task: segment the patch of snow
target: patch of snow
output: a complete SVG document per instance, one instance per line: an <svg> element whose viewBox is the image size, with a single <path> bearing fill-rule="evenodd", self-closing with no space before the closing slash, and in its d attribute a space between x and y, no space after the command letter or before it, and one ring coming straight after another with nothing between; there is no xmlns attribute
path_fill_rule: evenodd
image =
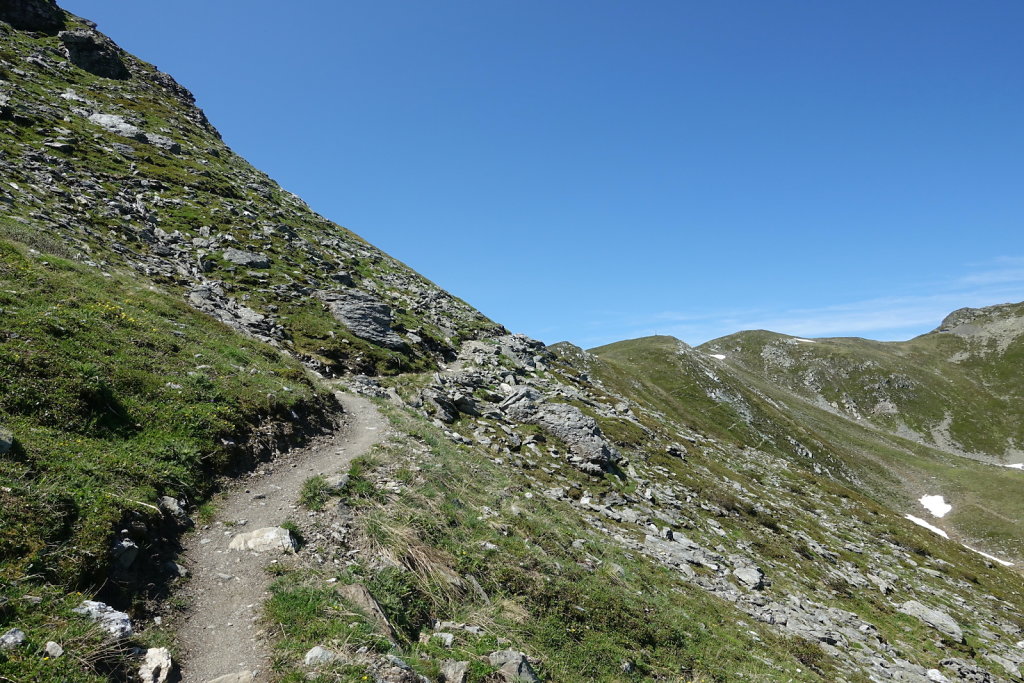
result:
<svg viewBox="0 0 1024 683"><path fill-rule="evenodd" d="M795 341L805 343L816 343L816 341L811 339L801 338L793 338Z"/></svg>
<svg viewBox="0 0 1024 683"><path fill-rule="evenodd" d="M1012 468L1022 470L1024 470L1024 463L1018 463L1014 464L1011 464L1003 465L1008 468Z"/></svg>
<svg viewBox="0 0 1024 683"><path fill-rule="evenodd" d="M998 563L1004 566L1013 566L1013 563L996 557L966 545L963 545L963 547L969 550Z"/></svg>
<svg viewBox="0 0 1024 683"><path fill-rule="evenodd" d="M935 517L940 518L952 510L952 506L944 501L943 495L924 495L918 501Z"/></svg>
<svg viewBox="0 0 1024 683"><path fill-rule="evenodd" d="M947 533L943 530L920 518L907 514L905 518L918 525L928 529L936 533L945 538L949 538Z"/></svg>
<svg viewBox="0 0 1024 683"><path fill-rule="evenodd" d="M727 356L720 354L710 354L709 353L710 357L720 360L724 360Z"/></svg>

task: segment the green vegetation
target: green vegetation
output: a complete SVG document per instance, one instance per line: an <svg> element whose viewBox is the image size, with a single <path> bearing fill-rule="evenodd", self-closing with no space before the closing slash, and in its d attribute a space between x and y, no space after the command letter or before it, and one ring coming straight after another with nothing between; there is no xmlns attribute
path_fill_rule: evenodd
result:
<svg viewBox="0 0 1024 683"><path fill-rule="evenodd" d="M33 649L43 646L34 636L68 630L70 642L93 643L99 668L105 655L94 634L67 611L78 598L60 598L62 591L102 585L110 562L110 538L128 513L157 518L153 505L161 494L201 501L212 490L213 476L231 466L242 451L230 446L256 427L290 422L294 412L323 415L330 395L314 388L301 366L267 346L242 337L172 297L116 274L108 275L50 254L34 252L15 242L0 239L0 305L5 321L0 348L0 423L15 435L14 448L0 456L0 587L0 630L14 624L28 632ZM32 680L35 658L0 652L0 663L20 680ZM21 600L26 594L45 597L40 606L29 609ZM67 663L61 663L58 679L77 680Z"/></svg>
<svg viewBox="0 0 1024 683"><path fill-rule="evenodd" d="M410 413L385 407L401 436L354 465L344 499L355 507L364 562L334 576L340 585L360 582L370 590L398 633L395 652L423 675L436 675L436 660L453 657L471 662L471 680L482 681L491 670L485 655L501 648L496 637L502 636L541 661L540 673L552 680L648 680L657 676L683 680L732 681L742 674L756 679L829 680L832 665L820 651L760 626L699 589L680 584L670 572L608 542L579 519L573 508L530 494L530 482L444 437L435 427ZM301 653L317 644L351 653L359 645L385 646L365 620L354 616L335 590L322 588L324 576L296 573L275 585L275 601L302 608L284 615L276 606L267 612L268 619L282 631L278 669L284 680L299 680ZM412 460L418 469L414 484L375 502L363 495L364 485L351 483L394 474ZM480 635L458 631L451 650L428 637L435 619L481 625ZM631 673L623 674L623 662L632 664ZM770 660L756 653L771 652Z"/></svg>
<svg viewBox="0 0 1024 683"><path fill-rule="evenodd" d="M865 396L866 386L879 383L878 377L903 376L908 371L901 348L920 349L946 343L946 337L925 336L902 344L884 344L862 340L822 340L814 344L785 343L785 349L803 359L798 365L763 369L763 347L786 337L758 330L717 340L695 350L680 351L679 342L671 337L653 337L617 343L593 350L601 362L590 369L609 387L668 417L673 424L690 428L736 446L757 446L771 450L804 467L823 466L846 484L886 504L916 514L923 511L916 499L925 494L941 494L957 503L943 522L990 552L1011 559L1024 557L1024 508L1019 501L1019 472L970 460L888 431L868 420L845 419L806 396L806 388L799 382L810 367L830 369L840 378L836 353L861 354L855 366L869 368L873 381L860 374L836 381L835 391L847 396ZM939 355L918 359L915 373L922 385L951 384L949 364ZM955 411L975 398L995 415L1016 415L1005 404L988 406L971 379L970 386L953 384L956 399L946 409ZM988 355L989 375L1008 372L1015 356ZM901 406L901 419L926 420L912 402ZM666 429L659 419L640 418L657 431ZM974 414L975 431L984 432L988 423ZM812 459L798 453L792 442L800 443L814 455ZM722 363L705 356L718 351L728 358ZM704 366L712 368L716 379L710 380ZM925 370L929 363L943 374ZM998 433L1000 423L995 421L991 433Z"/></svg>
<svg viewBox="0 0 1024 683"><path fill-rule="evenodd" d="M300 492L299 502L303 505L311 510L318 511L323 509L330 495L331 489L326 478L322 475L315 475L305 481Z"/></svg>

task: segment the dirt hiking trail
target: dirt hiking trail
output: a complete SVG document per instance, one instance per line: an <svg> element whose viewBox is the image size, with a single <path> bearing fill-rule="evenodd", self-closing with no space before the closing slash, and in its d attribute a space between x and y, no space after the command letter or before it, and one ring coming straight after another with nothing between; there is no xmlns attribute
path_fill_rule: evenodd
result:
<svg viewBox="0 0 1024 683"><path fill-rule="evenodd" d="M234 536L270 527L279 527L291 516L306 514L297 504L305 480L320 473L328 477L346 472L350 462L384 438L389 427L370 401L357 395L336 393L344 409L343 424L334 433L317 439L304 448L295 449L241 477L214 500L216 511L212 520L184 539L183 564L191 575L181 593L188 605L183 616L176 618L182 679L183 683L244 683L267 680L270 646L265 642L259 620L271 579L264 567L283 557L282 550L261 551L228 549Z"/></svg>

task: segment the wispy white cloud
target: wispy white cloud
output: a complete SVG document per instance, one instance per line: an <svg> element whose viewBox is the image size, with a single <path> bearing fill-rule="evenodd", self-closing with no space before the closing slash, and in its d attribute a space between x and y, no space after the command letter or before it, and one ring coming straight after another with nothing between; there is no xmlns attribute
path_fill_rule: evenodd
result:
<svg viewBox="0 0 1024 683"><path fill-rule="evenodd" d="M984 263L965 266L966 273L951 274L946 280L912 288L920 293L851 301L820 307L745 310L716 313L690 313L683 311L664 311L641 317L622 315L612 323L609 319L594 327L603 333L578 341L586 347L621 339L660 334L671 335L695 344L742 330L765 329L801 337L862 336L882 340L906 339L934 328L952 311L964 307L980 307L998 303L1024 300L1024 266L1024 257L1007 256ZM615 338L607 337L608 332L617 333Z"/></svg>
<svg viewBox="0 0 1024 683"><path fill-rule="evenodd" d="M964 276L961 280L962 283L969 285L999 284L1002 283L1024 283L1024 268L1012 268L1010 269L999 269L980 272Z"/></svg>

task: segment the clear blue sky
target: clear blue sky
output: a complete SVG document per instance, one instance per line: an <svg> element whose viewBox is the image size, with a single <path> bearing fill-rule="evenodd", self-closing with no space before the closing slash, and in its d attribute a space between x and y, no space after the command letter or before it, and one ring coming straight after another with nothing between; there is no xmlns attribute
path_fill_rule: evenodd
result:
<svg viewBox="0 0 1024 683"><path fill-rule="evenodd" d="M170 73L192 90L229 145L327 217L351 229L512 329L551 342L567 339L587 347L646 334L673 334L694 344L742 328L765 327L801 336L854 335L885 339L905 338L930 329L953 308L1024 299L1024 1L946 0L714 0L558 0L404 0L275 2L62 0L63 7L94 20L122 46Z"/></svg>

